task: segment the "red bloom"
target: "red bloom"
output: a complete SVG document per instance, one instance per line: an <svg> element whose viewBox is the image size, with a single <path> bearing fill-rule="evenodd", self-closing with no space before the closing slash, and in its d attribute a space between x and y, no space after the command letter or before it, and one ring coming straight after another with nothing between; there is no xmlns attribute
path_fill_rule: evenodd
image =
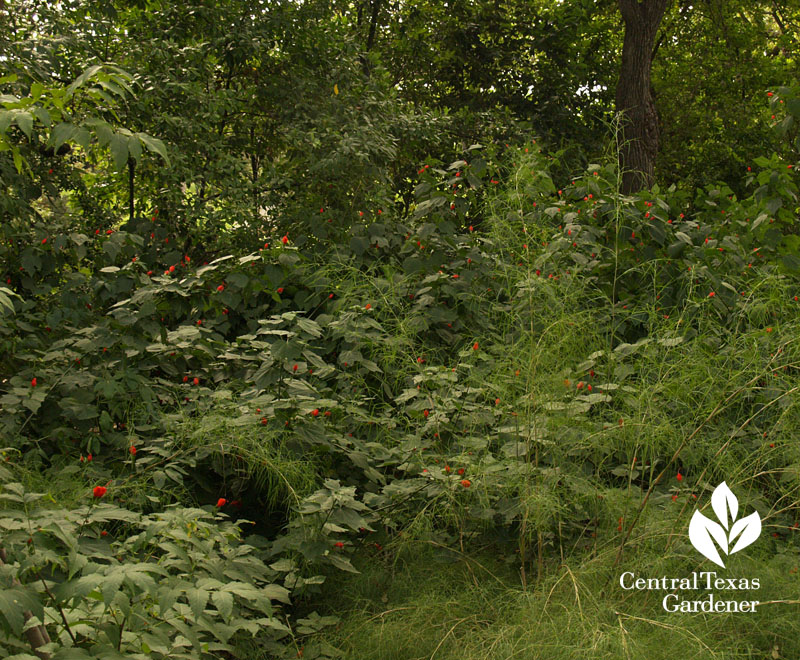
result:
<svg viewBox="0 0 800 660"><path fill-rule="evenodd" d="M369 310L370 308L371 310L371 305L372 304L368 303L365 305L365 309Z"/></svg>
<svg viewBox="0 0 800 660"><path fill-rule="evenodd" d="M284 235L281 239L282 244L286 245L287 244L289 240L287 235Z"/></svg>
<svg viewBox="0 0 800 660"><path fill-rule="evenodd" d="M708 297L714 297L715 295L715 291L714 293L713 291L709 293Z"/></svg>
<svg viewBox="0 0 800 660"><path fill-rule="evenodd" d="M31 381L31 387L36 387L37 385L37 379L35 376Z"/></svg>
<svg viewBox="0 0 800 660"><path fill-rule="evenodd" d="M465 471L465 469L463 468L459 468L457 471L458 475L463 475Z"/></svg>
<svg viewBox="0 0 800 660"><path fill-rule="evenodd" d="M424 417L428 418L427 417L429 416L429 412L428 410L424 410L423 413Z"/></svg>
<svg viewBox="0 0 800 660"><path fill-rule="evenodd" d="M169 273L173 273L175 270L175 266L173 265L168 268Z"/></svg>
<svg viewBox="0 0 800 660"><path fill-rule="evenodd" d="M479 343L477 342L476 341L473 345L473 350L476 351L479 349Z"/></svg>
<svg viewBox="0 0 800 660"><path fill-rule="evenodd" d="M195 377L193 380L193 384L195 385L199 385L200 381L198 377Z"/></svg>
<svg viewBox="0 0 800 660"><path fill-rule="evenodd" d="M317 417L319 414L319 410L315 408L315 409L311 411L311 415L315 417Z"/></svg>
<svg viewBox="0 0 800 660"><path fill-rule="evenodd" d="M222 284L217 287L217 291L222 292L224 289L225 288Z"/></svg>
<svg viewBox="0 0 800 660"><path fill-rule="evenodd" d="M100 534L104 537L108 535L108 532L106 530L102 530Z"/></svg>
<svg viewBox="0 0 800 660"><path fill-rule="evenodd" d="M188 376L184 376L183 378L183 382L185 383L188 382L189 378Z"/></svg>
<svg viewBox="0 0 800 660"><path fill-rule="evenodd" d="M468 488L471 486L471 482L469 480L465 479L460 482L461 484L464 488Z"/></svg>
<svg viewBox="0 0 800 660"><path fill-rule="evenodd" d="M334 542L334 547L339 548L343 548L344 546L343 542L336 542L335 544Z"/></svg>
<svg viewBox="0 0 800 660"><path fill-rule="evenodd" d="M137 452L137 448L134 446L130 446L129 451L130 454L135 456Z"/></svg>
<svg viewBox="0 0 800 660"><path fill-rule="evenodd" d="M91 462L93 457L92 458L92 454L89 454L88 453L86 461Z"/></svg>
<svg viewBox="0 0 800 660"><path fill-rule="evenodd" d="M107 492L107 488L103 486L96 486L93 490L93 494L94 498L102 498Z"/></svg>
<svg viewBox="0 0 800 660"><path fill-rule="evenodd" d="M293 372L296 372L298 370L298 366L299 365L295 364L293 366Z"/></svg>
<svg viewBox="0 0 800 660"><path fill-rule="evenodd" d="M277 288L277 294L282 294L284 290L284 288L282 287Z"/></svg>
<svg viewBox="0 0 800 660"><path fill-rule="evenodd" d="M227 504L227 500L224 498L219 498L216 504L216 507L219 508L223 507Z"/></svg>
<svg viewBox="0 0 800 660"><path fill-rule="evenodd" d="M43 245L47 243L47 239L46 237L42 239L41 244Z"/></svg>
<svg viewBox="0 0 800 660"><path fill-rule="evenodd" d="M677 481L679 481L679 482L683 480L683 476L679 471L676 476Z"/></svg>
<svg viewBox="0 0 800 660"><path fill-rule="evenodd" d="M266 417L262 417L264 418L261 418L261 424L263 425L267 425L268 421Z"/></svg>

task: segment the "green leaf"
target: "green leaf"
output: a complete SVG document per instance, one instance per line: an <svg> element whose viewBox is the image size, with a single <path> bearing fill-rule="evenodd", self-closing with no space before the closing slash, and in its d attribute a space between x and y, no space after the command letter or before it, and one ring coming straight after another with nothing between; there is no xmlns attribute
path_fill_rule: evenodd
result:
<svg viewBox="0 0 800 660"><path fill-rule="evenodd" d="M333 565L338 568L345 571L353 573L360 573L351 563L349 559L340 555L336 554L329 554L328 558Z"/></svg>
<svg viewBox="0 0 800 660"><path fill-rule="evenodd" d="M198 588L190 588L186 590L187 598L192 611L196 618L200 616L205 608L209 598L209 593L207 590Z"/></svg>
<svg viewBox="0 0 800 660"><path fill-rule="evenodd" d="M77 89L83 85L100 70L102 69L102 65L94 65L89 67L83 72L68 86L67 91L71 96Z"/></svg>
<svg viewBox="0 0 800 660"><path fill-rule="evenodd" d="M167 166L171 166L166 147L162 141L145 133L136 133L135 135L149 151L156 153L163 158Z"/></svg>
<svg viewBox="0 0 800 660"><path fill-rule="evenodd" d="M128 146L128 138L116 132L111 138L109 144L114 164L114 168L118 171L121 171L125 166L128 160L129 153Z"/></svg>
<svg viewBox="0 0 800 660"><path fill-rule="evenodd" d="M58 651L52 656L52 660L91 660L98 656L94 656L84 649L75 647L71 647L67 648L63 648Z"/></svg>
<svg viewBox="0 0 800 660"><path fill-rule="evenodd" d="M291 604L289 590L277 584L270 584L263 587L261 590L270 600L275 600L287 604Z"/></svg>
<svg viewBox="0 0 800 660"><path fill-rule="evenodd" d="M226 620L229 620L232 614L234 601L231 593L223 591L216 591L212 593L212 600L221 616Z"/></svg>
<svg viewBox="0 0 800 660"><path fill-rule="evenodd" d="M48 141L53 150L57 151L64 143L73 138L77 130L77 127L70 123L62 122L55 126L52 130Z"/></svg>
<svg viewBox="0 0 800 660"><path fill-rule="evenodd" d="M30 140L33 124L33 115L29 112L20 110L15 112L14 118L18 126L26 136Z"/></svg>

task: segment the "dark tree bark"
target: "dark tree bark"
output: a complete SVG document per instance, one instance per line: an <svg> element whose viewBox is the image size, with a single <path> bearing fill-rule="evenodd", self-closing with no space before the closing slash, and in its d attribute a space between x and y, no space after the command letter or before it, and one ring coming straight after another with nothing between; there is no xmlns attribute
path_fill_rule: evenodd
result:
<svg viewBox="0 0 800 660"><path fill-rule="evenodd" d="M652 186L655 159L658 151L659 131L657 114L651 88L650 73L653 50L657 30L670 0L618 0L625 28L620 76L616 91L616 110L622 114L622 129L619 137L620 165L623 170L622 188L625 195Z"/></svg>
<svg viewBox="0 0 800 660"><path fill-rule="evenodd" d="M135 189L134 185L135 179L135 161L130 157L128 161L129 179L129 219L130 227L133 228L134 218L134 198Z"/></svg>

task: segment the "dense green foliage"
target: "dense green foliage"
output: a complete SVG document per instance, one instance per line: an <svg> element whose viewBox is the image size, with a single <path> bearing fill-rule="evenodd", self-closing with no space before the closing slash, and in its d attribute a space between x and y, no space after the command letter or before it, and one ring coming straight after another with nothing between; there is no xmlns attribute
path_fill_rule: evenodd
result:
<svg viewBox="0 0 800 660"><path fill-rule="evenodd" d="M670 657L796 657L800 456L794 432L800 419L800 238L797 231L800 92L791 51L800 14L776 2L676 4L664 21L652 72L664 131L656 187L622 196L612 95L621 41L613 2L323 2L18 2L0 5L0 481L0 658L404 658L427 657ZM622 569L682 574L702 567L684 532L692 512L723 479L737 491L741 509L760 511L765 534L730 569L763 577L762 610L744 627L734 618L665 617L656 603L612 591Z"/></svg>

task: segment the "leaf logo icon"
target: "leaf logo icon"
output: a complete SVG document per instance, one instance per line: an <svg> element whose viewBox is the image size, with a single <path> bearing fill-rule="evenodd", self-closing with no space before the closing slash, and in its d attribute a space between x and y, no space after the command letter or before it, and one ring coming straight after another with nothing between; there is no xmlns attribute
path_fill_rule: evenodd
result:
<svg viewBox="0 0 800 660"><path fill-rule="evenodd" d="M711 500L712 508L720 523L715 522L698 511L694 513L689 526L689 537L692 544L700 553L721 567L725 567L717 546L727 555L734 553L753 543L761 533L761 521L757 511L737 521L738 507L738 500L724 481L713 492Z"/></svg>

